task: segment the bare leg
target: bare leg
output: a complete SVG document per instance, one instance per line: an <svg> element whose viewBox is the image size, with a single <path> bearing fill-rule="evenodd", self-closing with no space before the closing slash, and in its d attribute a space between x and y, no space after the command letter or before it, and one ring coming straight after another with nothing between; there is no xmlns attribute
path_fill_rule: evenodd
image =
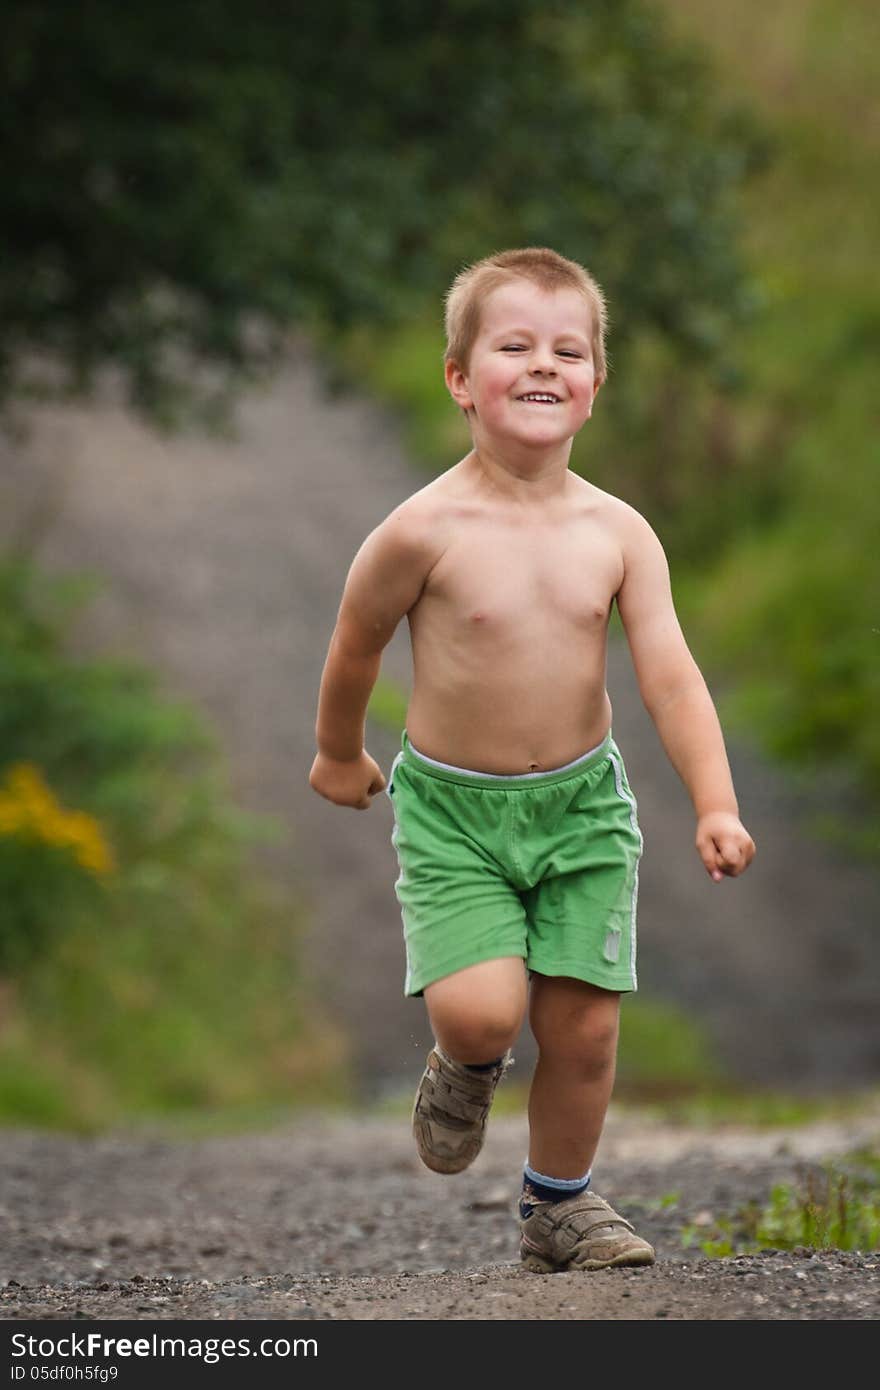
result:
<svg viewBox="0 0 880 1390"><path fill-rule="evenodd" d="M614 1080L619 1016L619 995L570 978L533 976L530 1020L540 1051L529 1100L530 1167L547 1178L581 1179L591 1168L601 1134ZM619 1266L653 1264L656 1252L592 1189L571 1197L525 1204L521 1220L521 1255L526 1270L542 1273L563 1269L591 1270Z"/></svg>
<svg viewBox="0 0 880 1390"><path fill-rule="evenodd" d="M468 967L426 986L424 996L435 1038L447 1055L466 1065L479 1064L497 1059L509 1048L519 1034L525 1013L527 998L527 976L523 960L518 957L501 957Z"/></svg>
<svg viewBox="0 0 880 1390"><path fill-rule="evenodd" d="M614 1082L619 1020L619 994L567 977L533 975L531 984L530 1023L540 1051L529 1098L530 1146L528 1163L534 1170L547 1176L572 1179L588 1172L596 1152Z"/></svg>
<svg viewBox="0 0 880 1390"><path fill-rule="evenodd" d="M521 957L506 957L475 964L425 986L425 997L437 1044L431 1051L415 1099L412 1122L417 1151L428 1168L443 1173L461 1172L480 1152L493 1095L509 1061L505 1056L521 1027L527 999L526 970Z"/></svg>

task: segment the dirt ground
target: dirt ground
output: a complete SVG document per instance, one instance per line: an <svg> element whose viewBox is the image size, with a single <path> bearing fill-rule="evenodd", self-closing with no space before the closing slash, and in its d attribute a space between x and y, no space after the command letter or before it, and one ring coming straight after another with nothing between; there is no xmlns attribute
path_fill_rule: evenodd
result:
<svg viewBox="0 0 880 1390"><path fill-rule="evenodd" d="M470 1170L447 1179L422 1168L413 1148L407 1116L333 1118L316 1114L269 1133L191 1141L120 1134L82 1140L21 1131L5 1135L0 1162L0 1316L4 1319L277 1319L292 1320L481 1319L865 1320L880 1317L880 1250L852 1253L799 1250L710 1260L681 1242L684 1227L704 1228L752 1200L764 1202L776 1182L797 1182L811 1166L880 1141L880 1107L855 1119L788 1130L687 1129L636 1112L612 1110L594 1169L594 1185L654 1244L659 1258L653 1268L535 1276L520 1269L514 1209L528 1132L524 1116L493 1116L484 1150Z"/></svg>

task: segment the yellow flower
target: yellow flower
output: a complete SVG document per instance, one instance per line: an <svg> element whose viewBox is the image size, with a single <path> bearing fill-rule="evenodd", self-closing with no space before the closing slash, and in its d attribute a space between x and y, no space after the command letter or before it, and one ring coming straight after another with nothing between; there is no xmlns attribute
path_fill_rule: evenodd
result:
<svg viewBox="0 0 880 1390"><path fill-rule="evenodd" d="M108 876L115 866L112 853L99 822L85 811L67 811L57 800L37 767L30 763L17 763L8 770L3 787L0 791L0 836L17 836L41 841L68 851L86 871L97 877Z"/></svg>

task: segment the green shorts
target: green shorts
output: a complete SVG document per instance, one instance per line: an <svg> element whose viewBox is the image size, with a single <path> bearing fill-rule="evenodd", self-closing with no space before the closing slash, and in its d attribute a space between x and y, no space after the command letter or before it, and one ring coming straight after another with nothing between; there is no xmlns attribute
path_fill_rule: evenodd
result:
<svg viewBox="0 0 880 1390"><path fill-rule="evenodd" d="M619 750L610 732L598 747L559 769L519 775L499 775L476 772L431 760L412 746L405 730L385 788L395 812L391 838L400 868L394 891L401 908L407 962L404 995L421 995L429 983L475 963L505 956L523 957L529 970L545 975L574 977L614 991L636 991L636 918L639 864L643 843L637 820L637 809Z"/></svg>

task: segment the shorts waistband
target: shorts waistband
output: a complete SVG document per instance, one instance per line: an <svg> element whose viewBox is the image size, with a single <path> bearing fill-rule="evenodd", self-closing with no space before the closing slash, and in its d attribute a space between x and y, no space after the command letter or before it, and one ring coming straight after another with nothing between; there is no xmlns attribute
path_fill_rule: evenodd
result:
<svg viewBox="0 0 880 1390"><path fill-rule="evenodd" d="M404 727L402 734L402 750L398 758L421 772L439 779L463 785L506 790L556 784L583 774L606 759L614 743L610 729L600 744L571 762L560 767L548 770L522 774L496 774L457 767L429 758L413 746Z"/></svg>

